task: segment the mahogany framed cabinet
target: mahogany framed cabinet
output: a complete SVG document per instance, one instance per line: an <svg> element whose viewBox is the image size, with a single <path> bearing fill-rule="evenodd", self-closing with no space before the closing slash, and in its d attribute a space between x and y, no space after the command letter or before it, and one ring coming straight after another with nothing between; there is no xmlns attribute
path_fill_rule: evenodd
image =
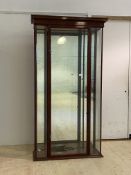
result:
<svg viewBox="0 0 131 175"><path fill-rule="evenodd" d="M106 18L71 17L65 16L55 16L33 15L31 17L31 21L34 26L34 60L35 94L35 118L34 123L35 127L34 150L33 156L35 160L65 159L72 158L101 157L101 115L102 81L102 61L103 29Z"/></svg>

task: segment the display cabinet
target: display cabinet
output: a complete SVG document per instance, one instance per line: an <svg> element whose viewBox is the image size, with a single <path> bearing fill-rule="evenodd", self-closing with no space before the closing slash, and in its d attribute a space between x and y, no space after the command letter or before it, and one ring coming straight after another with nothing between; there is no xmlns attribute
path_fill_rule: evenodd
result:
<svg viewBox="0 0 131 175"><path fill-rule="evenodd" d="M64 16L54 16L32 15L31 20L34 25L34 60L35 94L34 98L35 102L35 118L34 122L35 124L34 141L35 139L34 148L34 160L62 159L71 158L97 157L101 157L101 116L102 82L102 60L103 30L104 24L107 19L103 18L72 17Z"/></svg>

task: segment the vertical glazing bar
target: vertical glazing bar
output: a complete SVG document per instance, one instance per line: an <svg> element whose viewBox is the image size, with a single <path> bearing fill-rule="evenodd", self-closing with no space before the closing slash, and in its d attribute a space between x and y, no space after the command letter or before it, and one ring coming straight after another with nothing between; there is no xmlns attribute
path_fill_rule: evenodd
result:
<svg viewBox="0 0 131 175"><path fill-rule="evenodd" d="M83 83L82 88L83 86L82 93L82 109L83 107L82 112L82 123L83 121L82 125L83 127L82 133L83 133L82 137L83 143L84 141L84 117L85 113L84 115L85 109L85 105L84 107L85 101L84 103L85 93L85 30L83 33L83 66L82 64L83 68Z"/></svg>
<svg viewBox="0 0 131 175"><path fill-rule="evenodd" d="M81 39L82 41L81 31L79 31L78 40L78 99L77 114L77 140L80 141L81 139Z"/></svg>
<svg viewBox="0 0 131 175"><path fill-rule="evenodd" d="M87 153L89 156L90 152L90 133L91 135L90 130L90 126L91 110L91 32L89 28L88 31L88 46L87 51L88 49L87 58Z"/></svg>
<svg viewBox="0 0 131 175"><path fill-rule="evenodd" d="M93 146L95 149L96 145L96 62L97 56L96 58L97 46L97 31L95 31L94 34L94 71L93 69L94 73L94 81L93 88L94 86L93 99Z"/></svg>
<svg viewBox="0 0 131 175"><path fill-rule="evenodd" d="M47 157L50 157L51 149L51 32L50 28L47 28Z"/></svg>
<svg viewBox="0 0 131 175"><path fill-rule="evenodd" d="M103 27L102 29L102 34L101 38L102 36L101 41L101 93L100 106L100 155L101 153L101 144L102 130L102 78L103 64Z"/></svg>
<svg viewBox="0 0 131 175"><path fill-rule="evenodd" d="M46 85L47 79L47 31L45 28L44 33L45 37L44 38L44 59L45 57L44 62L44 83L45 81L44 86L44 135L45 149L45 157L47 157L47 83Z"/></svg>
<svg viewBox="0 0 131 175"><path fill-rule="evenodd" d="M37 158L37 64L36 55L36 51L37 37L36 39L37 35L37 30L35 24L34 26L34 160L38 159Z"/></svg>

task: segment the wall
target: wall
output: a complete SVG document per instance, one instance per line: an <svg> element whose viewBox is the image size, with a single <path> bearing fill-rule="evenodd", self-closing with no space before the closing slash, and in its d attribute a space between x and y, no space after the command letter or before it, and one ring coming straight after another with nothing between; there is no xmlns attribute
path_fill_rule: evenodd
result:
<svg viewBox="0 0 131 175"><path fill-rule="evenodd" d="M20 11L31 12L29 11L36 12L47 12L74 13L88 13L92 15L92 14L107 15L120 15L118 16L127 15L127 16L131 15L131 11L130 9L131 5L131 1L129 0L105 0L97 1L99 0L91 0L93 1L85 0L80 0L82 1L76 0L47 0L22 0L1 0L0 3L0 11Z"/></svg>
<svg viewBox="0 0 131 175"><path fill-rule="evenodd" d="M30 22L30 15L7 15L3 14L5 15L0 15L0 145L31 143L33 142L33 83L33 28Z"/></svg>
<svg viewBox="0 0 131 175"><path fill-rule="evenodd" d="M0 14L0 60L0 113L0 145L23 144L29 143L33 143L33 86L34 88L33 81L33 27L30 22L30 15L20 14ZM116 116L114 110L116 106L117 111L120 108L117 102L110 104L111 98L115 93L113 92L114 86L110 87L108 86L110 77L109 73L112 68L113 62L113 57L111 60L106 57L103 70L104 82L103 91L106 95L104 99L103 112L104 117ZM12 7L18 10L22 7L22 0L18 9L18 3L13 7L9 2L8 6L10 9L5 10L13 10ZM106 51L110 51L108 44L112 44L111 40L106 46ZM3 1L3 4L0 8L4 8L7 1ZM117 42L117 37L115 45L120 44L119 39ZM118 56L116 62L120 62ZM110 90L110 96L107 94ZM53 10L51 7L49 11ZM130 126L130 133L131 131L131 124ZM126 34L129 33L127 30ZM27 7L29 5L27 2ZM118 48L119 52L121 50ZM131 99L131 93L130 96ZM131 112L131 106L130 109Z"/></svg>
<svg viewBox="0 0 131 175"><path fill-rule="evenodd" d="M129 104L129 132L131 135L131 60L129 63L129 102L128 100ZM129 47L130 45L129 50L129 55L131 59L131 23L130 21L129 32Z"/></svg>
<svg viewBox="0 0 131 175"><path fill-rule="evenodd" d="M103 119L103 133L102 131L103 138L115 138L113 139L122 138L127 138L129 130L128 129L128 82L129 60L129 21L109 21L105 24L104 33L104 41L103 54L103 104L102 109L103 109L102 113Z"/></svg>

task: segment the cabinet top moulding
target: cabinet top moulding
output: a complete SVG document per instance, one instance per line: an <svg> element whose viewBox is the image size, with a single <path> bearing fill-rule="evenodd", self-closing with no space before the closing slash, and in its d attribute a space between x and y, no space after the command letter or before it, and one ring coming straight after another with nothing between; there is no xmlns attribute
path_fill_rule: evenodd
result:
<svg viewBox="0 0 131 175"><path fill-rule="evenodd" d="M31 23L35 25L43 25L47 27L51 27L56 28L60 27L69 28L87 28L94 27L103 28L104 26L104 24L107 20L107 18L102 18L86 17L79 17L63 16L55 16L39 15L31 15Z"/></svg>

